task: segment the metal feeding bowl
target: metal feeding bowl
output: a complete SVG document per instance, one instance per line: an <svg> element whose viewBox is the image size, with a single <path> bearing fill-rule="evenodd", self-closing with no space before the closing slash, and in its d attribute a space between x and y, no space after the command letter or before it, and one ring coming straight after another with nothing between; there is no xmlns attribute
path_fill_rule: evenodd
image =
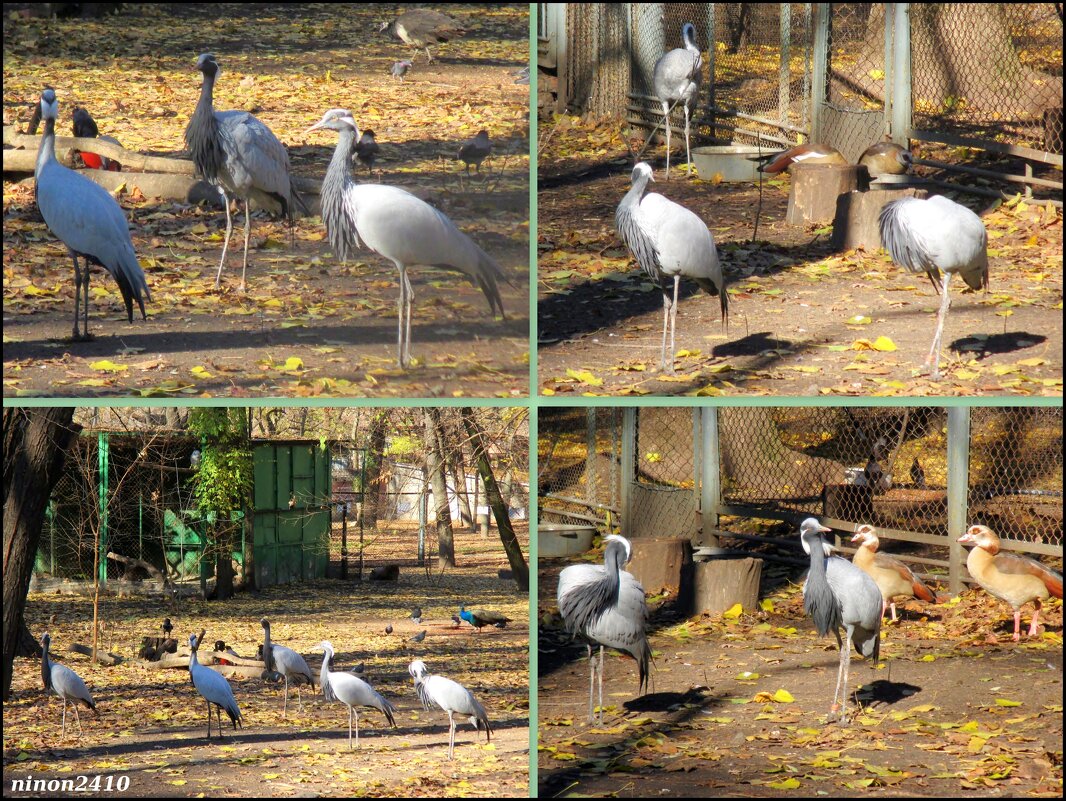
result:
<svg viewBox="0 0 1066 801"><path fill-rule="evenodd" d="M595 532L595 528L590 525L540 522L538 526L538 557L554 558L578 555L590 549Z"/></svg>
<svg viewBox="0 0 1066 801"><path fill-rule="evenodd" d="M760 148L748 145L726 145L722 146L703 146L692 149L692 158L700 179L709 180L720 174L722 182L741 182L756 181L758 177L758 163L747 159L774 152L772 148Z"/></svg>

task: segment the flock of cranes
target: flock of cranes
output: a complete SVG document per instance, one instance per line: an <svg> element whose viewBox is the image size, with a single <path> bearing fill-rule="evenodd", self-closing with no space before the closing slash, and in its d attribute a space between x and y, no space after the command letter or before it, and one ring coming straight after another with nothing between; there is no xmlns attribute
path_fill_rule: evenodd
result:
<svg viewBox="0 0 1066 801"><path fill-rule="evenodd" d="M509 279L497 262L461 231L446 215L403 189L379 184L357 184L350 175L352 154L371 171L380 149L371 130L360 132L350 112L333 109L307 131L328 128L341 132L337 150L323 185L323 219L337 256L343 259L362 246L395 263L400 276L398 359L401 368L411 366L410 347L412 288L406 271L418 264L462 273L485 292L491 314L505 315L496 282ZM145 318L145 303L151 300L145 275L135 253L124 213L112 197L97 184L59 164L55 157L54 134L59 105L53 89L44 90L39 104L46 131L40 142L35 172L38 204L49 230L66 245L74 261L76 290L74 340L88 339L88 286L90 265L100 265L113 275L120 288L130 323L134 300ZM245 217L244 248L240 290L246 290L251 218L249 200L272 199L293 228L296 206L309 213L308 205L293 186L288 151L267 125L245 110L218 111L213 105L213 91L222 68L213 53L202 53L195 66L203 75L201 95L185 131L185 142L199 175L218 190L226 213L226 234L214 285L220 287L233 227L230 200L243 201ZM466 33L459 22L439 12L416 8L381 26L410 45L425 47L428 60L433 61L428 47ZM478 168L493 149L485 129L461 146L457 158ZM75 135L94 137L99 133L87 111L79 109L75 118ZM402 79L411 63L404 60L393 65L392 74ZM84 304L83 323L79 329L79 309Z"/></svg>
<svg viewBox="0 0 1066 801"><path fill-rule="evenodd" d="M878 538L873 526L860 525L851 541L861 544L852 562L836 555L822 535L832 530L811 517L800 523L800 542L811 563L802 589L805 613L811 617L819 636L835 635L839 651L838 677L827 721L847 724L848 682L852 646L866 659L879 660L881 622L888 604L898 597L914 597L935 604L939 599L911 570L897 560L877 553ZM638 693L643 693L648 684L652 651L646 633L649 614L642 585L625 567L633 556L629 541L613 533L605 537L604 565L578 564L565 567L559 575L556 599L565 630L586 643L590 666L588 720L595 720L594 692L595 676L599 675L599 720L603 715L603 649L614 648L637 661L639 679ZM989 594L1010 604L1014 612L1014 641L1019 641L1021 608L1027 602L1036 605L1028 636L1037 636L1041 602L1052 596L1062 599L1062 576L1036 560L1020 555L1001 552L998 535L984 525L973 525L957 541L972 547L966 565L973 579ZM599 667L595 662L593 648L600 647Z"/></svg>
<svg viewBox="0 0 1066 801"><path fill-rule="evenodd" d="M349 749L359 744L359 710L365 708L379 711L391 727L396 728L397 706L355 673L362 672L362 665L348 672L330 670L336 650L330 641L324 640L310 649L324 652L317 683L324 700L339 702L349 708ZM422 659L415 659L408 665L418 698L425 709L438 708L447 713L449 720L449 760L453 758L457 715L468 718L477 731L484 729L488 742L492 730L486 710L472 692L455 681L439 675L430 675ZM211 739L212 717L214 713L219 739L223 737L222 713L226 714L234 731L244 727L241 710L229 681L219 672L199 662L197 655L200 645L196 634L189 636L190 655L189 662L190 679L196 691L206 702L208 716L207 739ZM78 704L96 711L96 703L83 680L72 669L49 659L50 635L46 632L41 639L42 652L41 671L45 691L52 691L63 700L62 736L65 736L67 703L72 704L80 735L81 728ZM301 711L300 684L307 684L314 688L316 682L304 657L292 649L271 640L269 619L263 618L260 622L264 630L262 656L266 675L280 674L285 681L282 719L286 716L289 683L296 686ZM510 620L505 615L483 610L475 610L476 620L488 626L487 617L502 629ZM168 617L163 624L164 635L168 636L172 628ZM216 650L224 650L221 642L216 645Z"/></svg>

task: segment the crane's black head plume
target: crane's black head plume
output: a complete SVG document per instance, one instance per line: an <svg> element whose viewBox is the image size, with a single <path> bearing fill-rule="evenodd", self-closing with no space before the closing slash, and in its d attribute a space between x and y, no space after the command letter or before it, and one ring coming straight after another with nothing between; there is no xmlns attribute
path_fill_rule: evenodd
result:
<svg viewBox="0 0 1066 801"><path fill-rule="evenodd" d="M215 77L220 73L221 69L214 55L210 53L204 53L199 56L196 67L200 71L206 76Z"/></svg>
<svg viewBox="0 0 1066 801"><path fill-rule="evenodd" d="M219 129L219 123L215 116L213 106L213 86L215 78L220 70L213 54L205 53L200 56L197 62L197 69L203 73L204 77L201 96L185 131L185 141L198 172L210 183L217 183L225 161L225 157Z"/></svg>
<svg viewBox="0 0 1066 801"><path fill-rule="evenodd" d="M695 26L691 23L685 23L682 28L682 35L686 45L689 44L695 45Z"/></svg>

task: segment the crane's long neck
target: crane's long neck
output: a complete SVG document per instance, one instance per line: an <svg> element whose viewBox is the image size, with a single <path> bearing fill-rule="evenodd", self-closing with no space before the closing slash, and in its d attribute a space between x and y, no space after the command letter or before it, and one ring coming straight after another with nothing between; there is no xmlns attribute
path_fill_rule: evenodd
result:
<svg viewBox="0 0 1066 801"><path fill-rule="evenodd" d="M55 162L55 153L54 149L55 133L55 119L47 117L44 121L44 132L39 144L39 148L35 164L35 178L39 177L43 167L50 162Z"/></svg>
<svg viewBox="0 0 1066 801"><path fill-rule="evenodd" d="M41 664L43 685L46 691L54 689L52 685L51 676L51 664L49 658L49 649L46 643L43 648ZM50 120L47 122L54 124L54 121Z"/></svg>
<svg viewBox="0 0 1066 801"><path fill-rule="evenodd" d="M335 700L330 681L330 664L332 656L332 652L325 650L320 675L320 684L324 697L328 700Z"/></svg>
<svg viewBox="0 0 1066 801"><path fill-rule="evenodd" d="M351 154L356 140L356 131L346 126L338 130L338 142L322 184L321 195L322 218L327 230L331 245L340 259L346 259L349 253L358 246L354 222L347 217L344 200L346 189L354 183L350 171Z"/></svg>
<svg viewBox="0 0 1066 801"><path fill-rule="evenodd" d="M264 635L263 660L268 671L274 671L274 661L273 657L270 630L269 624L264 626Z"/></svg>
<svg viewBox="0 0 1066 801"><path fill-rule="evenodd" d="M186 131L186 141L197 169L208 182L217 183L219 175L224 166L224 152L222 147L219 129L219 123L215 116L213 106L213 88L216 76L204 73L200 98Z"/></svg>

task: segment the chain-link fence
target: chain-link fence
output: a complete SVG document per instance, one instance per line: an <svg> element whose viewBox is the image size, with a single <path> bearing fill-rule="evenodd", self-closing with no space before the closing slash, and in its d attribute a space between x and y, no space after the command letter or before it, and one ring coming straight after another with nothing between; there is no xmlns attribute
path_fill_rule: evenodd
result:
<svg viewBox="0 0 1066 801"><path fill-rule="evenodd" d="M605 523L609 512L617 519L620 507L622 412L620 408L590 408L586 409L542 408L539 417L540 438L538 454L539 474L539 510L542 520L566 523Z"/></svg>
<svg viewBox="0 0 1066 801"><path fill-rule="evenodd" d="M630 491L627 529L634 536L687 536L692 532L698 507L698 492L696 488L694 430L692 416L688 410L673 408L641 408L636 410L635 459L634 473Z"/></svg>

